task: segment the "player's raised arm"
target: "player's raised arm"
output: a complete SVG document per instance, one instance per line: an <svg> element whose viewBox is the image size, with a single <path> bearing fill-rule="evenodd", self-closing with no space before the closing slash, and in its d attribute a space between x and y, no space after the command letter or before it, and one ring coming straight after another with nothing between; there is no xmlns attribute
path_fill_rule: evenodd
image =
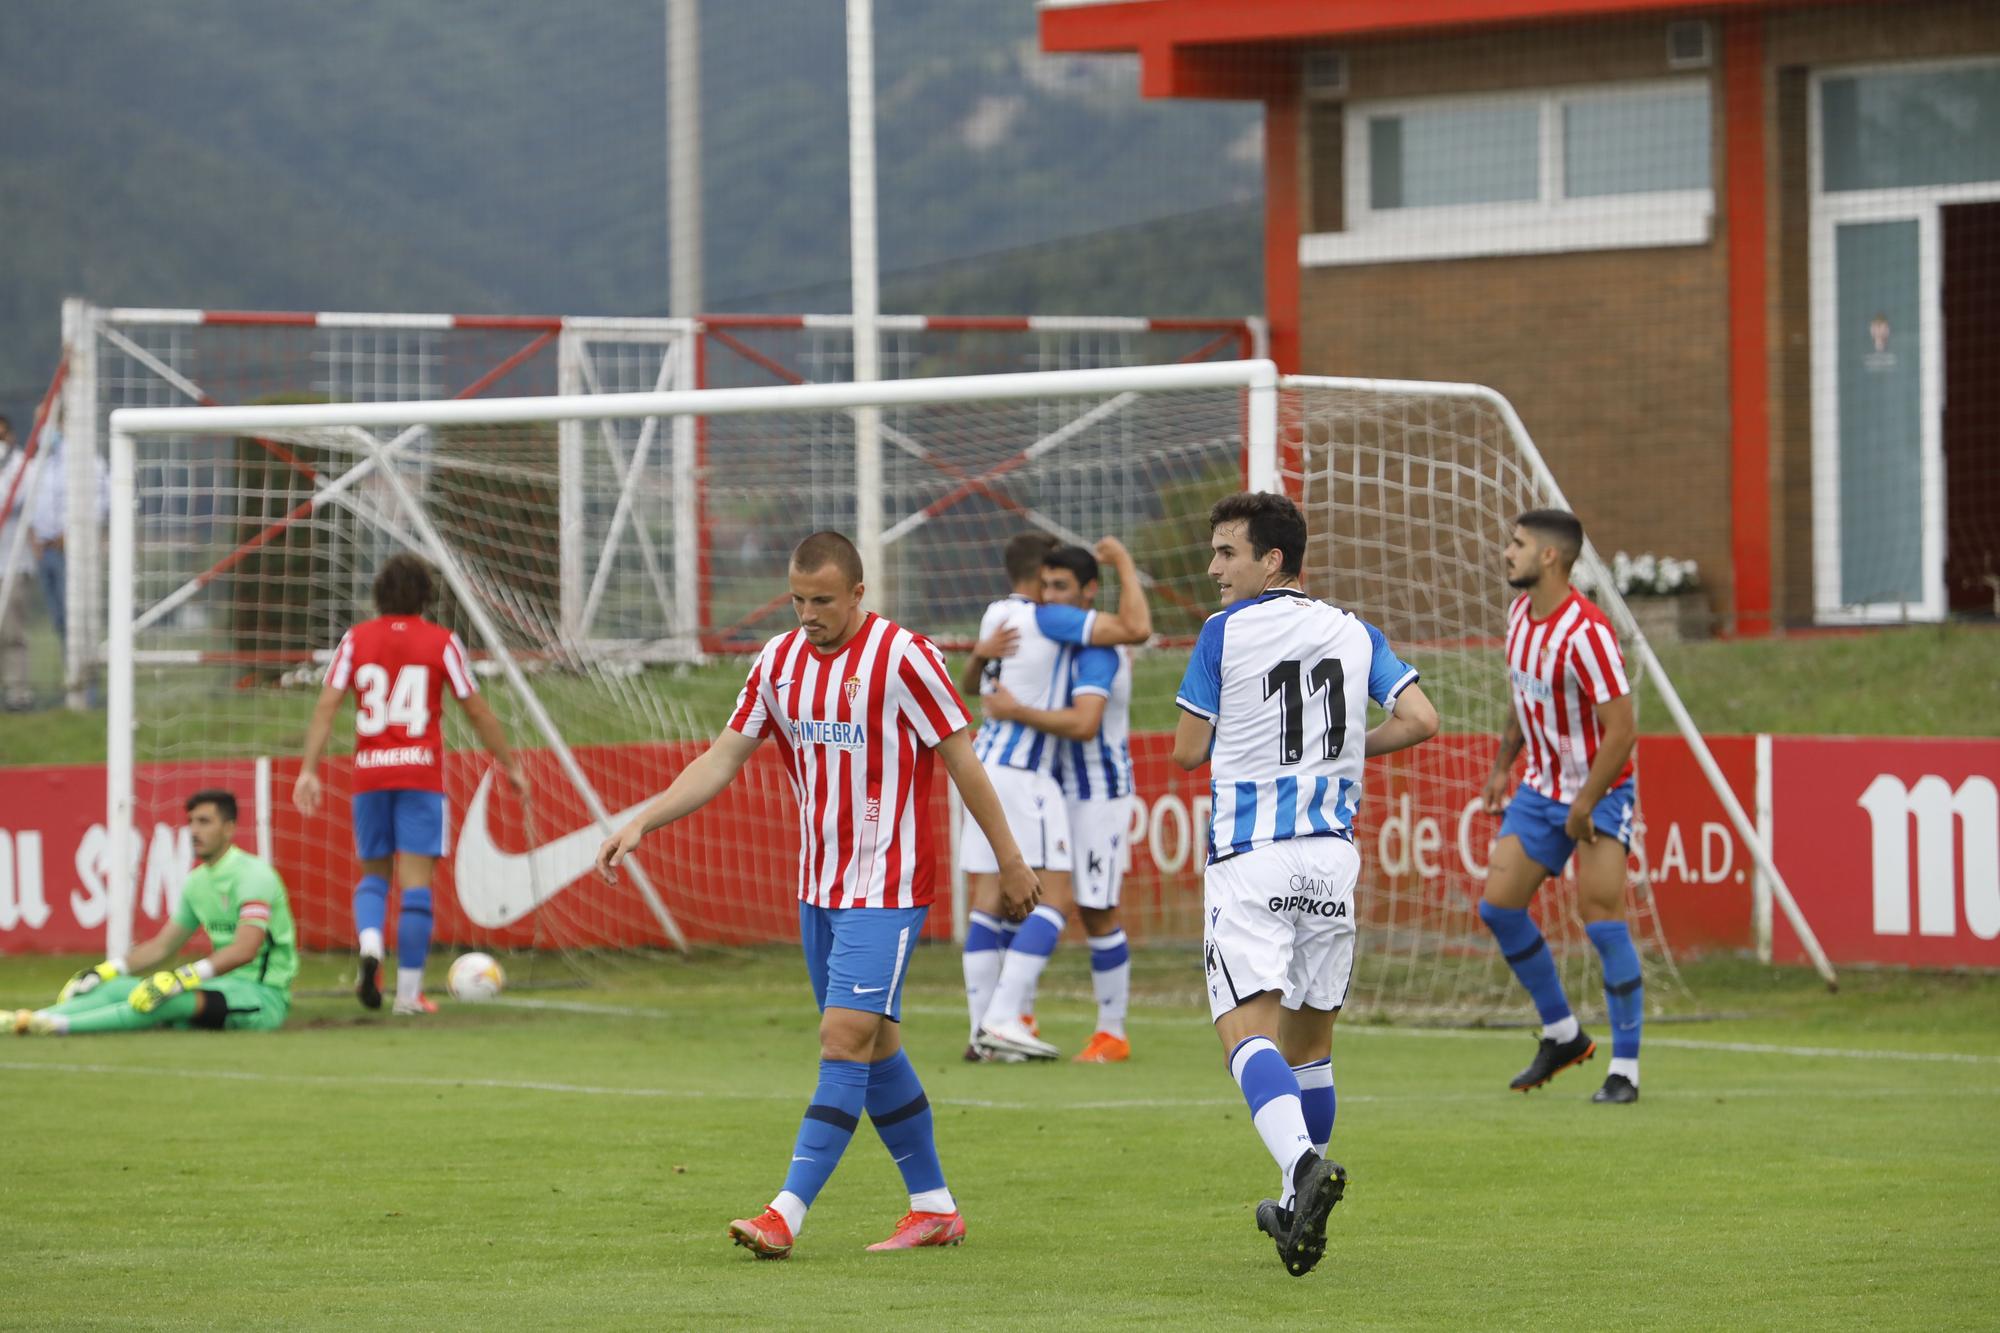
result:
<svg viewBox="0 0 2000 1333"><path fill-rule="evenodd" d="M1151 612L1141 576L1129 551L1116 537L1105 536L1096 544L1095 553L1100 560L1112 565L1119 579L1119 610L1115 613L1095 612L1088 643L1099 646L1144 643L1153 633Z"/></svg>
<svg viewBox="0 0 2000 1333"><path fill-rule="evenodd" d="M969 813L986 836L998 860L1002 916L1011 921L1024 920L1040 899L1040 882L1033 869L1029 867L1009 827L1001 801L972 746L968 731L962 728L941 740L935 748Z"/></svg>
<svg viewBox="0 0 2000 1333"><path fill-rule="evenodd" d="M694 813L722 792L737 775L761 742L763 737L746 735L732 728L725 728L702 754L680 771L668 788L601 845L595 866L605 882L615 884L617 868L650 832Z"/></svg>

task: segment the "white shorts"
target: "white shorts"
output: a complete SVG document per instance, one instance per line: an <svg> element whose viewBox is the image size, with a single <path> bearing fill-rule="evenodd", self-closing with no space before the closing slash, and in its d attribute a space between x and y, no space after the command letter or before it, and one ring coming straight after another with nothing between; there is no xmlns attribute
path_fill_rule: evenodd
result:
<svg viewBox="0 0 2000 1333"><path fill-rule="evenodd" d="M1066 804L1073 846L1072 888L1077 906L1098 910L1118 907L1124 872L1129 868L1130 850L1131 799L1127 797L1098 800L1071 801Z"/></svg>
<svg viewBox="0 0 2000 1333"><path fill-rule="evenodd" d="M988 765L985 770L999 797L1010 829L1030 868L1069 872L1072 866L1071 836L1064 798L1055 779L1048 774ZM997 874L998 861L985 835L968 811L964 818L960 848L961 869L970 874Z"/></svg>
<svg viewBox="0 0 2000 1333"><path fill-rule="evenodd" d="M1285 1008L1340 1009L1351 977L1355 945L1354 894L1359 868L1358 852L1347 839L1321 836L1267 844L1208 867L1204 879L1204 961L1212 1018L1218 1018L1262 991L1279 991Z"/></svg>

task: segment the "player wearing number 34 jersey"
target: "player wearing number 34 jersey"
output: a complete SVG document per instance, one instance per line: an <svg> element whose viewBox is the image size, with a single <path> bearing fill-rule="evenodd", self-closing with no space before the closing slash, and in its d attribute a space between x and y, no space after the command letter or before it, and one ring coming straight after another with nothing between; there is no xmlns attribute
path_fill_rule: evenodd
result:
<svg viewBox="0 0 2000 1333"><path fill-rule="evenodd" d="M392 556L378 573L373 589L379 616L351 627L340 641L324 679L294 791L295 805L310 817L323 797L317 769L341 701L351 692L356 702L352 812L355 847L362 870L353 898L360 962L356 994L366 1008L380 1008L379 975L391 869L401 883L395 1013L403 1016L435 1010L421 992L432 922L431 883L435 860L447 851L442 703L448 689L521 798L526 784L499 721L480 697L466 648L456 634L422 616L435 591L428 567L414 555Z"/></svg>
<svg viewBox="0 0 2000 1333"><path fill-rule="evenodd" d="M1224 609L1204 623L1176 701L1185 713L1177 727L1172 758L1185 769L1211 766L1212 819L1204 891L1204 964L1213 1020L1256 1130L1281 1171L1280 1199L1259 1205L1257 1221L1294 1277L1310 1271L1324 1252L1327 1217L1345 1190L1345 1170L1325 1157L1336 1113L1330 1047L1334 1019L1344 1002L1355 948L1354 893L1360 865L1352 834L1366 757L1409 747L1435 735L1439 720L1408 667L1371 624L1307 595L1299 585L1308 534L1303 514L1284 496L1261 493L1228 496L1211 509L1211 564ZM1367 727L1370 699L1391 712L1374 730Z"/></svg>

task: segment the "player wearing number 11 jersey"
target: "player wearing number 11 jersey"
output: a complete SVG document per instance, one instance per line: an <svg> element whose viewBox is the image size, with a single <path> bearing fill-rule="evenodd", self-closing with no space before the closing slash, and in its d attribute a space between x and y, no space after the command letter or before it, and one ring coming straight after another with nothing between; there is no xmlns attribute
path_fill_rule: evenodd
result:
<svg viewBox="0 0 2000 1333"><path fill-rule="evenodd" d="M1211 564L1225 609L1204 623L1176 701L1182 709L1172 756L1186 770L1210 765L1212 812L1204 890L1204 961L1213 1022L1261 1139L1280 1168L1282 1197L1257 1208L1258 1227L1272 1237L1288 1273L1302 1277L1324 1253L1327 1216L1346 1186L1344 1169L1324 1157L1336 1115L1330 1047L1333 1023L1345 999L1355 948L1354 894L1360 863L1353 836L1365 757L1407 748L1436 734L1438 715L1378 629L1350 613L1309 597L1299 585L1308 531L1299 507L1281 495L1258 493L1227 496L1211 509ZM1367 724L1370 699L1391 714L1371 731Z"/></svg>
<svg viewBox="0 0 2000 1333"><path fill-rule="evenodd" d="M314 815L322 799L322 785L316 772L341 701L352 691L356 701L352 819L356 850L363 869L353 899L360 963L356 994L366 1008L379 1008L387 901L392 865L401 887L394 1014L412 1015L436 1010L423 994L422 981L432 927L431 883L435 860L447 850L442 699L447 687L521 800L527 789L518 758L510 751L502 724L480 696L465 647L455 633L423 617L435 591L429 566L412 554L398 554L384 563L372 587L378 617L353 626L341 639L325 677L309 728L293 801L303 814Z"/></svg>

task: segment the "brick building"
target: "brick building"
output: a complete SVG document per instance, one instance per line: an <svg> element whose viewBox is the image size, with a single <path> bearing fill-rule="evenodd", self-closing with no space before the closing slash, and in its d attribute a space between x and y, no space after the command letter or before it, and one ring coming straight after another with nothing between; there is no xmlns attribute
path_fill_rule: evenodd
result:
<svg viewBox="0 0 2000 1333"><path fill-rule="evenodd" d="M1994 610L2000 577L2000 4L1965 0L1302 0L1042 0L1041 41L1048 52L1138 52L1145 96L1252 99L1265 103L1266 300L1274 354L1287 371L1490 383L1515 403L1601 547L1696 557L1723 625L1752 635L1780 625L1920 619Z"/></svg>

